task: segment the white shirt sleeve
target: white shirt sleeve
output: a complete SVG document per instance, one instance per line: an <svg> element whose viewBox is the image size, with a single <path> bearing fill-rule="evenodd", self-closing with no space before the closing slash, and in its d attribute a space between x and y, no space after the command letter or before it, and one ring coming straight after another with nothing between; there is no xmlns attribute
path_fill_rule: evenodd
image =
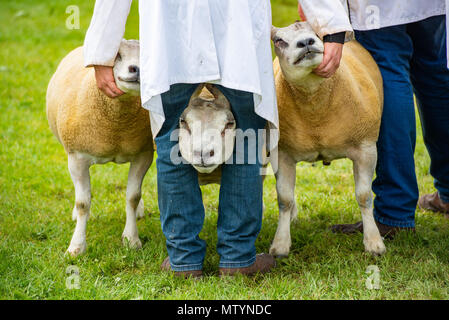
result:
<svg viewBox="0 0 449 320"><path fill-rule="evenodd" d="M84 45L84 63L86 67L96 65L113 66L123 37L125 32L126 22L131 8L132 0L97 0L90 26L86 34Z"/></svg>
<svg viewBox="0 0 449 320"><path fill-rule="evenodd" d="M343 32L347 32L347 38L351 38L353 31L348 14L341 0L298 0L308 21L317 35L322 39L325 35Z"/></svg>

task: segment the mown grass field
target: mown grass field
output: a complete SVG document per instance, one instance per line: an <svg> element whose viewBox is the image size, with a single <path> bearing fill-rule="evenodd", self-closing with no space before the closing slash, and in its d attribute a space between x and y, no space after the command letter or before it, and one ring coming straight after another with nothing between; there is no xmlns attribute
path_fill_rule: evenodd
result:
<svg viewBox="0 0 449 320"><path fill-rule="evenodd" d="M292 225L292 249L289 257L279 262L274 272L265 276L218 279L217 274L218 256L215 252L218 186L203 187L207 216L201 236L209 243L205 267L206 277L200 281L182 280L161 272L159 267L166 255L165 240L160 228L156 189L156 172L153 164L144 181L143 198L150 217L138 222L143 248L137 252L122 247L120 237L125 223L125 193L128 165L114 165L96 166L91 169L93 198L88 230L88 251L84 256L71 260L64 256L75 225L71 217L75 193L67 169L65 153L48 128L45 112L45 94L47 84L61 58L74 48L81 45L90 20L94 2L85 0L1 1L0 6L0 276L0 298L5 299L449 299L449 221L438 214L417 211L417 231L415 235L404 234L387 243L386 256L375 258L363 252L362 235L346 236L332 234L328 229L330 224L357 221L360 215L353 193L352 167L350 162L344 160L333 163L331 167L298 165L296 192L300 218ZM265 182L264 196L266 207L263 226L257 245L259 252L267 252L277 226L277 207L274 177L269 177ZM432 179L428 173L429 160L419 132L416 156L417 172L421 192L433 192ZM284 27L297 19L295 0L273 0L273 24ZM81 10L81 30L68 30L65 26L66 6L76 4ZM371 290L366 288L366 268L374 264L380 269L380 290ZM67 267L74 265L80 271L80 289L67 289ZM137 1L128 22L126 38L138 38Z"/></svg>

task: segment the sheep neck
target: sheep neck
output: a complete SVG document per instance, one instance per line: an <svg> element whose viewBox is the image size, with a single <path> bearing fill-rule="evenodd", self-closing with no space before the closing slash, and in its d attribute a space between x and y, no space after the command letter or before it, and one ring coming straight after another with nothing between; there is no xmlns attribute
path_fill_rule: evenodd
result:
<svg viewBox="0 0 449 320"><path fill-rule="evenodd" d="M322 113L329 113L329 102L332 98L332 94L335 84L338 80L338 75L336 74L330 78L323 78L311 73L306 77L295 83L288 83L289 86L297 108L303 112L308 113L313 113L317 118Z"/></svg>
<svg viewBox="0 0 449 320"><path fill-rule="evenodd" d="M129 118L133 118L137 115L139 110L141 107L140 101L140 97L135 97L126 94L122 96L115 99L110 99L103 95L102 96L103 103L98 105L101 113L107 118L111 120L121 121L122 122Z"/></svg>

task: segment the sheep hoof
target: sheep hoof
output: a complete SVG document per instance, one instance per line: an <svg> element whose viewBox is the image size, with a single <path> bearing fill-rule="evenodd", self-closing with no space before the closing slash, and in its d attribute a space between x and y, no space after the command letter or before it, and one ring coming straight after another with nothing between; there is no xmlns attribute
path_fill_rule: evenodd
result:
<svg viewBox="0 0 449 320"><path fill-rule="evenodd" d="M142 248L142 244L140 239L138 238L140 237L134 237L123 235L122 237L122 241L124 246L132 249L136 249L137 250Z"/></svg>
<svg viewBox="0 0 449 320"><path fill-rule="evenodd" d="M273 255L276 259L280 259L279 260L288 258L288 253L287 255L281 254L272 254L272 257Z"/></svg>
<svg viewBox="0 0 449 320"><path fill-rule="evenodd" d="M386 252L386 248L382 240L383 239L375 239L371 240L364 240L365 250L365 251L370 253L375 256L379 256L385 253Z"/></svg>
<svg viewBox="0 0 449 320"><path fill-rule="evenodd" d="M279 244L273 244L270 249L269 251L270 255L271 255L277 258L284 258L288 257L289 253L289 245Z"/></svg>
<svg viewBox="0 0 449 320"><path fill-rule="evenodd" d="M81 255L85 253L87 247L87 243L85 242L78 244L73 244L71 243L66 253L67 254L74 258Z"/></svg>
<svg viewBox="0 0 449 320"><path fill-rule="evenodd" d="M138 220L145 218L144 203L142 199L141 199L138 206L136 210L136 216Z"/></svg>

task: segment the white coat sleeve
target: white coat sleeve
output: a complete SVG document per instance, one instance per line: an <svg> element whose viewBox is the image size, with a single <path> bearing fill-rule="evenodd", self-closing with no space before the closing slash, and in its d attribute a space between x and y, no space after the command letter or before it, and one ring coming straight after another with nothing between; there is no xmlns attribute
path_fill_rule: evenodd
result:
<svg viewBox="0 0 449 320"><path fill-rule="evenodd" d="M84 41L84 63L86 67L96 65L113 66L123 37L125 32L126 22L131 8L132 0L96 0L93 16Z"/></svg>
<svg viewBox="0 0 449 320"><path fill-rule="evenodd" d="M353 31L348 14L342 1L343 0L298 0L298 1L302 8L305 16L315 32L321 39L326 35L338 33L342 32L346 32L346 38L349 39L353 37Z"/></svg>

